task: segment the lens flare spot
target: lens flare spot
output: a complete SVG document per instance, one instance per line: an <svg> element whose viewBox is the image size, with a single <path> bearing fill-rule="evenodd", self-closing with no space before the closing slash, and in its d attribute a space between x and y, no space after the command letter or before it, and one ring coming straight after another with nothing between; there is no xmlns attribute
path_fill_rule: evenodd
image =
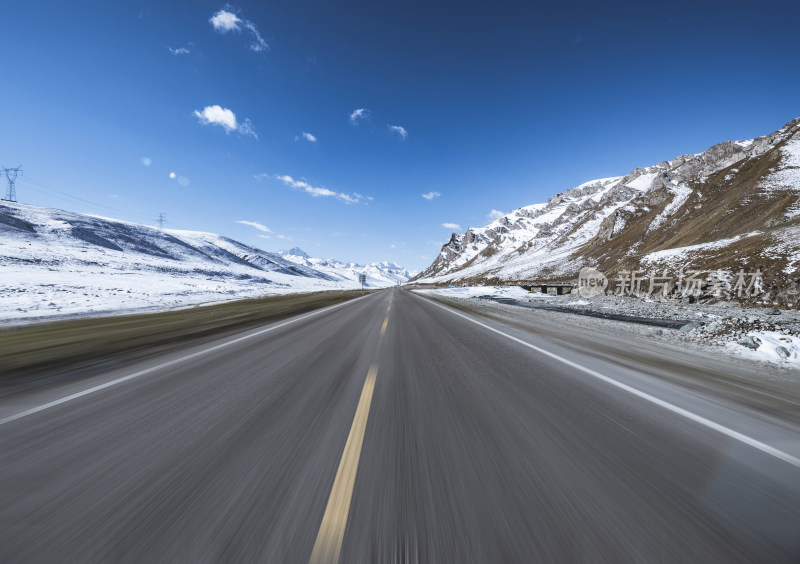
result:
<svg viewBox="0 0 800 564"><path fill-rule="evenodd" d="M171 179L175 179L176 177L176 173L174 172L170 172L169 174L169 178Z"/></svg>
<svg viewBox="0 0 800 564"><path fill-rule="evenodd" d="M151 159L147 157L143 157L141 160L141 162L144 166L148 167L152 164L152 160Z"/></svg>
<svg viewBox="0 0 800 564"><path fill-rule="evenodd" d="M181 186L185 187L189 186L190 182L189 179L183 176L179 176L177 180L178 184Z"/></svg>

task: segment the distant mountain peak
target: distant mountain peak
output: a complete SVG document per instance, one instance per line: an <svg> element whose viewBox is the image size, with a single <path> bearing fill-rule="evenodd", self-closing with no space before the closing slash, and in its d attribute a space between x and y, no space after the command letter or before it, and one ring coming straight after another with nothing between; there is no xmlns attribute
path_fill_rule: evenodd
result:
<svg viewBox="0 0 800 564"><path fill-rule="evenodd" d="M283 250L278 253L286 260L296 264L311 268L333 278L357 284L360 274L366 274L368 287L384 287L397 284L403 284L412 276L417 275L416 271L410 272L400 265L391 261L374 262L366 264L361 264L354 262L345 262L332 258L311 257L300 248L296 247L288 250Z"/></svg>
<svg viewBox="0 0 800 564"><path fill-rule="evenodd" d="M308 254L305 251L298 247L293 247L292 249L279 251L279 254L284 255L288 255L301 257L306 259L310 258Z"/></svg>

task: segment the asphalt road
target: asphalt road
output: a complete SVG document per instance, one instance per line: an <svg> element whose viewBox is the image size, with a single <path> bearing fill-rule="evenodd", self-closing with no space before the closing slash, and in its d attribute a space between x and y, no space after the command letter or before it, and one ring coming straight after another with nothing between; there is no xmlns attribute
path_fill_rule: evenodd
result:
<svg viewBox="0 0 800 564"><path fill-rule="evenodd" d="M173 353L115 372L0 399L0 562L796 562L800 561L800 429L778 412L748 408L710 390L682 384L681 373L658 379L649 369L584 354L521 329L446 308L403 290L393 289L203 346Z"/></svg>

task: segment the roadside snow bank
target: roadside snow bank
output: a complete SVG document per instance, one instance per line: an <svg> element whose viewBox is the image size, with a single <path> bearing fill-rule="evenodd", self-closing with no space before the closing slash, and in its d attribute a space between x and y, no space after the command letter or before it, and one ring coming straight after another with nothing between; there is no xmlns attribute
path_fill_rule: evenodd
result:
<svg viewBox="0 0 800 564"><path fill-rule="evenodd" d="M747 336L750 342L749 346L738 343L728 345L737 353L748 358L781 364L785 364L800 367L800 338L782 333L770 331L749 332ZM759 348L752 349L753 345Z"/></svg>
<svg viewBox="0 0 800 564"><path fill-rule="evenodd" d="M414 291L421 294L430 295L436 295L455 298L478 298L482 297L519 299L526 298L530 298L536 296L528 291L518 286L475 286L473 287L454 287L431 289L415 289Z"/></svg>

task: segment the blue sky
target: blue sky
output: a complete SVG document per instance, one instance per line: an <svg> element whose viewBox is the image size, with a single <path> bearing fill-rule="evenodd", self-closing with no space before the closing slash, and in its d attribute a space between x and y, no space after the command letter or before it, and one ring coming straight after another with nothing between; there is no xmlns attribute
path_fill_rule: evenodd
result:
<svg viewBox="0 0 800 564"><path fill-rule="evenodd" d="M765 135L800 115L800 10L795 2L532 2L279 0L254 2L21 2L4 5L0 46L3 86L0 108L0 165L24 167L24 178L16 183L19 201L152 224L162 211L173 228L218 232L271 251L299 245L313 255L363 262L390 259L413 269L428 266L454 229L485 225L492 210L506 211L537 202L593 178L613 176L684 153L698 152L719 141Z"/></svg>

